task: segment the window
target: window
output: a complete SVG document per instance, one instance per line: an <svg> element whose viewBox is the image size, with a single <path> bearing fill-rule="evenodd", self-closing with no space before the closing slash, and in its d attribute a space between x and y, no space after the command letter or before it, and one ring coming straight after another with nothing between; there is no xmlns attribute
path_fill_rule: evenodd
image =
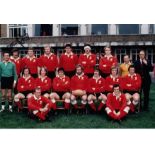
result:
<svg viewBox="0 0 155 155"><path fill-rule="evenodd" d="M40 33L41 36L52 36L52 29L53 25L51 24L41 24Z"/></svg>
<svg viewBox="0 0 155 155"><path fill-rule="evenodd" d="M35 56L38 58L39 57L42 55L41 49L34 49ZM18 50L21 52L19 54L22 59L27 53L27 50Z"/></svg>
<svg viewBox="0 0 155 155"><path fill-rule="evenodd" d="M119 30L119 34L139 34L139 24L119 24L118 27Z"/></svg>
<svg viewBox="0 0 155 155"><path fill-rule="evenodd" d="M78 24L61 24L61 35L65 36L68 35L78 35Z"/></svg>
<svg viewBox="0 0 155 155"><path fill-rule="evenodd" d="M123 62L123 58L127 53L126 54L126 49L122 48L123 49L119 48L121 49L115 49L115 54L113 55L117 56L118 62L121 63Z"/></svg>
<svg viewBox="0 0 155 155"><path fill-rule="evenodd" d="M92 24L92 29L91 34L93 35L97 35L108 34L108 24Z"/></svg>
<svg viewBox="0 0 155 155"><path fill-rule="evenodd" d="M9 37L14 38L15 37L19 37L25 35L27 32L28 34L28 24L9 24Z"/></svg>

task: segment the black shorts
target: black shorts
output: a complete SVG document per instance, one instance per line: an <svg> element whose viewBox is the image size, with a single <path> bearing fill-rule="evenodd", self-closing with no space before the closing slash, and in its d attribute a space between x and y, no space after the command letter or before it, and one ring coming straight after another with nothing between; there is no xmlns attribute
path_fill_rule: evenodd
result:
<svg viewBox="0 0 155 155"><path fill-rule="evenodd" d="M65 71L65 75L71 78L72 77L75 75L75 71Z"/></svg>
<svg viewBox="0 0 155 155"><path fill-rule="evenodd" d="M62 98L62 96L66 93L64 92L56 92L59 96L61 100Z"/></svg>
<svg viewBox="0 0 155 155"><path fill-rule="evenodd" d="M28 94L33 93L33 91L25 91L20 93L24 94L24 95L26 98Z"/></svg>
<svg viewBox="0 0 155 155"><path fill-rule="evenodd" d="M43 95L47 93L50 94L50 91L44 91L40 93L42 94L40 95Z"/></svg>
<svg viewBox="0 0 155 155"><path fill-rule="evenodd" d="M90 95L92 95L96 96L97 99L100 95L100 93L87 93L88 97Z"/></svg>
<svg viewBox="0 0 155 155"><path fill-rule="evenodd" d="M13 89L13 87L14 77L1 77L1 89Z"/></svg>
<svg viewBox="0 0 155 155"><path fill-rule="evenodd" d="M138 91L122 91L125 93L130 93L128 94L132 95L136 93L138 93Z"/></svg>
<svg viewBox="0 0 155 155"><path fill-rule="evenodd" d="M48 71L47 76L51 79L53 79L55 76L55 71L50 71L52 72Z"/></svg>

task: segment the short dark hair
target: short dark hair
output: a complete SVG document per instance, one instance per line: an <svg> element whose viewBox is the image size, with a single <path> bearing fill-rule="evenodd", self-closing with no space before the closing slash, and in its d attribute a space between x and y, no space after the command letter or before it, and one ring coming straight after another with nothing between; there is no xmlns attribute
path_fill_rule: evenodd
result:
<svg viewBox="0 0 155 155"><path fill-rule="evenodd" d="M58 68L58 74L59 72L60 71L66 72L64 70L64 68L60 67L62 68Z"/></svg>
<svg viewBox="0 0 155 155"><path fill-rule="evenodd" d="M9 54L10 57L10 53L6 51L4 52L3 53L3 57L4 55L5 54Z"/></svg>
<svg viewBox="0 0 155 155"><path fill-rule="evenodd" d="M15 47L12 51L12 53L17 52L19 53L19 50L16 48Z"/></svg>
<svg viewBox="0 0 155 155"><path fill-rule="evenodd" d="M135 68L135 66L134 65L130 65L128 69L129 72L130 68Z"/></svg>
<svg viewBox="0 0 155 155"><path fill-rule="evenodd" d="M113 91L114 89L114 88L119 87L120 89L120 85L118 84L114 84L113 87Z"/></svg>
<svg viewBox="0 0 155 155"><path fill-rule="evenodd" d="M66 44L64 48L68 47L72 48L71 44Z"/></svg>

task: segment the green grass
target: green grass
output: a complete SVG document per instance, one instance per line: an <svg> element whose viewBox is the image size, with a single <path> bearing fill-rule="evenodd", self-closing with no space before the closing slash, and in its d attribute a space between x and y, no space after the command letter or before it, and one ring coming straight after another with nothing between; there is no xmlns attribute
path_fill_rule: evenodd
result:
<svg viewBox="0 0 155 155"><path fill-rule="evenodd" d="M152 84L151 88L150 101L150 111L148 112L143 112L143 111L137 114L131 114L126 117L120 124L111 120L107 118L106 114L97 114L79 115L75 114L67 115L60 113L56 116L55 116L51 122L45 122L41 123L29 118L25 112L19 112L21 113L15 112L11 113L7 112L0 113L0 128L155 128L155 84Z"/></svg>

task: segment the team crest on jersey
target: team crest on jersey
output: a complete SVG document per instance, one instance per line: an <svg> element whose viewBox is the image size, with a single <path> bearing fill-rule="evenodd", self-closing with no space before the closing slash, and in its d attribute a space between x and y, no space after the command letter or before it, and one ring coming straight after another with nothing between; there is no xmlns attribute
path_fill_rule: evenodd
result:
<svg viewBox="0 0 155 155"><path fill-rule="evenodd" d="M92 56L90 56L89 59L92 59Z"/></svg>
<svg viewBox="0 0 155 155"><path fill-rule="evenodd" d="M110 58L110 61L112 61L112 58Z"/></svg>
<svg viewBox="0 0 155 155"><path fill-rule="evenodd" d="M62 81L65 82L65 79L63 77Z"/></svg>
<svg viewBox="0 0 155 155"><path fill-rule="evenodd" d="M51 60L53 60L53 57L51 57Z"/></svg>
<svg viewBox="0 0 155 155"><path fill-rule="evenodd" d="M45 83L47 83L47 80L45 80Z"/></svg>
<svg viewBox="0 0 155 155"><path fill-rule="evenodd" d="M137 77L135 77L135 80L137 80Z"/></svg>
<svg viewBox="0 0 155 155"><path fill-rule="evenodd" d="M101 81L99 79L99 84L101 84Z"/></svg>
<svg viewBox="0 0 155 155"><path fill-rule="evenodd" d="M40 104L42 104L42 101L40 101Z"/></svg>
<svg viewBox="0 0 155 155"><path fill-rule="evenodd" d="M34 62L36 62L35 58L33 61Z"/></svg>
<svg viewBox="0 0 155 155"><path fill-rule="evenodd" d="M73 59L73 55L71 55L71 59Z"/></svg>
<svg viewBox="0 0 155 155"><path fill-rule="evenodd" d="M119 97L119 101L121 101L121 97Z"/></svg>
<svg viewBox="0 0 155 155"><path fill-rule="evenodd" d="M28 84L29 83L32 81L28 80Z"/></svg>

